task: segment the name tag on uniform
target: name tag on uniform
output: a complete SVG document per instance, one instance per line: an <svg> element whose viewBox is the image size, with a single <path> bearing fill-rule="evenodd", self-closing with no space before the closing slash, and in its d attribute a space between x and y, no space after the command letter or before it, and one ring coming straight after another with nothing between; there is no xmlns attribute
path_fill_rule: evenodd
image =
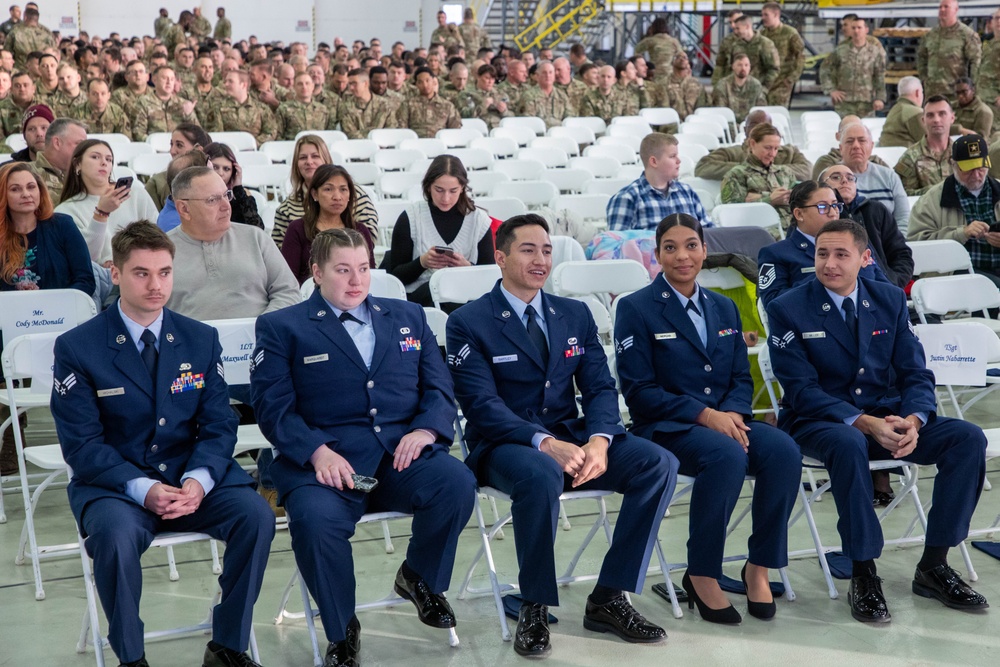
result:
<svg viewBox="0 0 1000 667"><path fill-rule="evenodd" d="M804 267L801 269L801 273L805 274L806 273L815 273L816 271L815 265L811 267Z"/></svg>
<svg viewBox="0 0 1000 667"><path fill-rule="evenodd" d="M821 339L826 337L826 331L817 331L815 332L802 332L802 339Z"/></svg>
<svg viewBox="0 0 1000 667"><path fill-rule="evenodd" d="M677 335L675 332L671 332L667 333L654 333L654 340L667 340L676 339Z"/></svg>
<svg viewBox="0 0 1000 667"><path fill-rule="evenodd" d="M500 363L514 362L518 360L518 354L512 354L510 355L494 356L492 359L493 363L497 364Z"/></svg>
<svg viewBox="0 0 1000 667"><path fill-rule="evenodd" d="M99 390L97 392L97 397L102 398L111 396L124 395L125 392L123 387L116 388Z"/></svg>
<svg viewBox="0 0 1000 667"><path fill-rule="evenodd" d="M323 354L308 356L303 358L303 364L311 364L320 362L324 362L329 360L329 355L325 353Z"/></svg>

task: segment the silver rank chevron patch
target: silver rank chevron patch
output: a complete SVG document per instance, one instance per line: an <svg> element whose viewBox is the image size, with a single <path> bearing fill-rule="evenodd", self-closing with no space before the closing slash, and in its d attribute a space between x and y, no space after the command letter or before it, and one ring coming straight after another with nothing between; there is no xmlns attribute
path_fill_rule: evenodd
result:
<svg viewBox="0 0 1000 667"><path fill-rule="evenodd" d="M262 364L264 357L264 350L260 348L250 361L249 371L251 374Z"/></svg>
<svg viewBox="0 0 1000 667"><path fill-rule="evenodd" d="M615 341L616 349L617 354L621 354L632 346L634 342L634 336L630 336L621 341Z"/></svg>
<svg viewBox="0 0 1000 667"><path fill-rule="evenodd" d="M456 368L460 367L471 351L469 345L465 344L456 355L448 355L448 364Z"/></svg>
<svg viewBox="0 0 1000 667"><path fill-rule="evenodd" d="M54 387L60 396L65 396L70 389L75 385L77 381L74 373L71 373L61 381L57 379L54 380Z"/></svg>
<svg viewBox="0 0 1000 667"><path fill-rule="evenodd" d="M225 371L224 366L221 362L217 362L217 371L220 377L224 380L225 380Z"/></svg>
<svg viewBox="0 0 1000 667"><path fill-rule="evenodd" d="M775 335L771 335L771 343L776 347L783 349L790 343L794 340L795 336L794 331L788 331L785 335L779 338Z"/></svg>
<svg viewBox="0 0 1000 667"><path fill-rule="evenodd" d="M758 278L758 285L759 289L764 290L770 287L776 279L776 270L774 264L770 263L764 263L760 266Z"/></svg>

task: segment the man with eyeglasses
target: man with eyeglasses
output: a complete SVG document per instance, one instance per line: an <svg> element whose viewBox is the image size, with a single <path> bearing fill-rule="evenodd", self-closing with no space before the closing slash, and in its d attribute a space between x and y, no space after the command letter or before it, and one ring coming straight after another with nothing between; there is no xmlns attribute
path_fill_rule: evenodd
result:
<svg viewBox="0 0 1000 667"><path fill-rule="evenodd" d="M189 167L178 174L173 181L171 190L181 223L168 234L176 245L174 290L166 306L174 311L197 320L255 317L300 302L298 283L272 240L260 229L247 225L231 225L231 202L233 195L211 167Z"/></svg>

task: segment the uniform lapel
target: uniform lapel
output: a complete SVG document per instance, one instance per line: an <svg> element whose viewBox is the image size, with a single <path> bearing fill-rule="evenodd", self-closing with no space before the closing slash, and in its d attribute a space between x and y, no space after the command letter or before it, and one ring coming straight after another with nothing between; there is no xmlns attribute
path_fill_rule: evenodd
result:
<svg viewBox="0 0 1000 667"><path fill-rule="evenodd" d="M372 372L377 369L390 346L396 343L396 335L392 329L392 320L389 309L384 301L377 300L370 296L367 300L375 338L375 343L371 365Z"/></svg>
<svg viewBox="0 0 1000 667"><path fill-rule="evenodd" d="M858 333L859 343L859 359L865 359L873 337L871 333L875 331L876 319L876 305L859 279L858 302L858 321L859 329Z"/></svg>
<svg viewBox="0 0 1000 667"><path fill-rule="evenodd" d="M140 357L135 343L129 335L121 318L117 303L107 310L108 316L108 347L115 351L113 363L120 371L150 397L154 397L153 388L153 381Z"/></svg>
<svg viewBox="0 0 1000 667"><path fill-rule="evenodd" d="M712 358L714 352L718 342L719 322L719 318L714 301L706 294L707 290L703 288L699 288L699 293L701 294L700 305L706 321L706 352L708 357Z"/></svg>
<svg viewBox="0 0 1000 667"><path fill-rule="evenodd" d="M838 341L843 347L854 355L858 355L858 346L849 331L844 321L842 314L821 283L817 280L810 285L816 296L815 302L819 304L819 309L818 313L823 321L825 330L829 331L832 337Z"/></svg>
<svg viewBox="0 0 1000 667"><path fill-rule="evenodd" d="M502 334L518 347L542 370L546 370L539 351L528 337L526 327L511 307L505 296L500 290L499 281L491 294L493 305L494 317L500 321L500 327ZM550 361L552 356L551 343L550 344Z"/></svg>
<svg viewBox="0 0 1000 667"><path fill-rule="evenodd" d="M684 336L695 349L707 356L707 351L701 340L696 328L681 303L665 280L658 286L662 288L660 292L655 294L654 298L663 304L663 314L666 320L670 322L680 334Z"/></svg>
<svg viewBox="0 0 1000 667"><path fill-rule="evenodd" d="M323 298L318 288L309 299L309 317L311 321L315 322L320 332L328 338L341 350L343 354L357 365L364 373L368 374L368 369L353 340L347 332L343 325L334 314Z"/></svg>
<svg viewBox="0 0 1000 667"><path fill-rule="evenodd" d="M568 340L568 329L562 313L553 306L547 295L543 293L542 304L545 311L544 316L548 335L549 355L547 374L555 370L555 366L564 356ZM576 341L578 345L585 348L592 341Z"/></svg>
<svg viewBox="0 0 1000 667"><path fill-rule="evenodd" d="M174 380L179 378L182 372L193 372L192 369L180 370L181 364L190 360L181 358L184 354L185 343L175 329L172 314L164 309L164 317L160 334L159 347L154 395L158 408L160 401L167 399L170 395L170 387Z"/></svg>

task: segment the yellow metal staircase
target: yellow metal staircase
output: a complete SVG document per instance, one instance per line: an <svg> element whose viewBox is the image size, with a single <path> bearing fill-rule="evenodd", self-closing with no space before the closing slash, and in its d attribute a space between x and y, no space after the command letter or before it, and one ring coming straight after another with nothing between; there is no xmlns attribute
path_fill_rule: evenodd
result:
<svg viewBox="0 0 1000 667"><path fill-rule="evenodd" d="M529 49L551 48L573 37L579 37L577 41L586 42L584 28L604 13L604 3L599 0L563 0L539 3L535 21L519 33L514 36L514 44L522 51Z"/></svg>

